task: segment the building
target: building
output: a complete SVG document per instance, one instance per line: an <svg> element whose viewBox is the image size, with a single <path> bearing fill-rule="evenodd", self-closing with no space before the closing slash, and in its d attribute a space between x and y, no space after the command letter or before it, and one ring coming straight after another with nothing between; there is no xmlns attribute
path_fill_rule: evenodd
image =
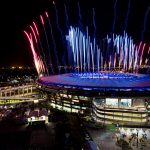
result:
<svg viewBox="0 0 150 150"><path fill-rule="evenodd" d="M31 124L42 123L48 123L48 113L46 109L38 110L40 109L36 109L34 110L29 112L28 116L28 120L29 124L30 124L33 125Z"/></svg>

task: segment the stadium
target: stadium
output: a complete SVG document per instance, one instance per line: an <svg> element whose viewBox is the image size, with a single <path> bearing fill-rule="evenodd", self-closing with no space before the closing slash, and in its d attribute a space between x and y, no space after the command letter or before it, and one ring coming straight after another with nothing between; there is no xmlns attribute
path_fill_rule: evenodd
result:
<svg viewBox="0 0 150 150"><path fill-rule="evenodd" d="M37 24L35 22L30 26L31 30L27 32L25 30L24 32L30 44L30 47L32 51L34 63L39 77L37 81L37 88L43 93L47 95L47 100L53 108L72 113L78 113L87 115L93 118L97 122L108 124L117 123L124 125L130 124L139 125L144 125L148 123L149 114L150 88L150 77L149 73L150 55L150 49L149 45L143 42L135 43L131 36L129 36L125 30L123 34L115 34L114 31L103 38L98 42L95 36L93 37L89 35L90 33L88 27L82 28L84 27L71 26L67 28L67 33L61 36L62 45L61 50L57 50L55 41L52 32L52 29L47 11L44 15L40 15L41 25L43 26L45 39L46 39L44 44L40 38ZM52 43L48 42L47 35L49 30L51 31L50 36L51 34ZM63 33L58 23L57 21L57 27L60 33ZM47 49L48 51L43 54L43 49ZM52 51L49 50L49 49L53 44ZM48 25L50 29L46 30ZM95 34L95 27L94 32Z"/></svg>
<svg viewBox="0 0 150 150"><path fill-rule="evenodd" d="M51 106L58 109L63 110L70 112L83 113L87 111L85 110L90 110L90 115L98 122L112 123L129 124L146 124L148 120L148 102L150 98L149 96L150 88L150 80L149 76L143 75L137 75L136 77L128 79L129 78L120 78L116 79L112 78L97 79L93 78L81 78L72 76L72 74L62 74L60 75L54 75L46 77L42 77L37 81L38 87L41 90L47 93L48 99L50 100Z"/></svg>

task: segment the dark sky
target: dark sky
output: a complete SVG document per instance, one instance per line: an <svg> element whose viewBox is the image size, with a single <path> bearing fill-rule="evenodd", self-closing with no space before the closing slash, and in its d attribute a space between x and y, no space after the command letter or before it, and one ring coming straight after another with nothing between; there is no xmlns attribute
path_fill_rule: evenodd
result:
<svg viewBox="0 0 150 150"><path fill-rule="evenodd" d="M0 62L0 66L25 65L29 66L33 64L32 56L28 41L23 33L23 30L29 30L29 25L34 21L39 22L39 15L43 13L46 9L51 16L51 20L54 27L56 24L54 7L51 0L8 0L2 5L4 10L1 10L1 47ZM95 20L97 29L96 33L98 38L102 38L112 31L112 26L114 18L114 6L115 0L59 0L55 0L58 13L59 21L62 28L64 31L65 25L64 27L65 22L64 7L64 3L66 4L69 18L69 23L78 25L78 15L77 2L79 2L81 11L82 19L83 26L87 25L92 31L93 27L92 18L92 9L94 6L95 10L96 16ZM141 39L141 32L143 28L144 20L144 16L147 10L150 5L150 0L131 0L131 3L129 15L127 27L128 34L132 36L134 40L138 43ZM125 18L127 11L128 0L118 0L116 10L116 17L115 32L122 34L124 29L125 22ZM144 36L144 40L149 43L150 39L150 11L147 18L146 30ZM57 35L54 35L56 39L57 42Z"/></svg>

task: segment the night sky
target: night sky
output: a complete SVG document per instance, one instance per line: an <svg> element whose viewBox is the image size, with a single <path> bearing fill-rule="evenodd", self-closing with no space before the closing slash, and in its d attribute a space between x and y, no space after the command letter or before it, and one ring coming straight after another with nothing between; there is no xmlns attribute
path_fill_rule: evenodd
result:
<svg viewBox="0 0 150 150"><path fill-rule="evenodd" d="M55 16L54 6L53 5L52 0L16 0L12 1L8 0L2 5L4 9L1 13L1 47L0 62L0 66L10 66L14 65L21 66L19 65L28 66L33 66L32 54L30 48L29 44L23 32L23 30L29 31L29 25L34 21L39 22L39 16L45 12L43 11L48 11L50 15L51 19L52 26L55 28L56 23ZM103 38L107 34L112 32L112 28L114 17L114 6L115 0L55 0L55 1L58 12L58 17L60 26L65 34L66 31L64 9L64 2L67 8L69 19L69 24L78 26L79 21L77 4L79 1L81 11L82 21L83 26L88 26L91 34L93 30L92 13L92 8L95 8L95 20L97 29L96 31L97 39ZM130 10L129 15L127 26L127 31L130 36L132 36L136 43L139 43L141 39L141 33L143 29L144 21L144 17L147 10L150 6L150 0L131 0ZM126 13L127 13L128 0L118 0L116 10L116 16L115 33L122 34L124 29ZM147 17L146 29L144 35L144 41L150 44L150 11ZM56 41L58 41L58 35L55 31L54 36ZM60 46L58 42L57 44Z"/></svg>

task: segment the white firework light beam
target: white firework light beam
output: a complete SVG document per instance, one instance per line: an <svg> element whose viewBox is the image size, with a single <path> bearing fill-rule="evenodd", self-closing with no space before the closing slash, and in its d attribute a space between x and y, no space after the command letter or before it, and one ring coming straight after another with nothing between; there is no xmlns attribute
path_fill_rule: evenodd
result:
<svg viewBox="0 0 150 150"><path fill-rule="evenodd" d="M123 36L119 35L113 35L113 36L112 40L107 34L106 41L108 48L112 41L113 43L114 50L109 49L110 57L106 56L106 50L95 44L95 40L94 39L92 43L90 36L88 34L88 28L86 31L86 35L83 34L78 27L75 27L75 28L71 26L69 30L69 32L67 36L66 34L66 39L70 45L72 49L74 64L75 66L78 70L78 72L96 72L103 71L103 69L109 71L115 70L127 72L137 72L137 69L142 66L143 63L148 63L149 50L147 53L147 58L146 56L145 60L143 56L144 54L146 43L142 44L142 42L140 42L139 47L135 45L132 38L127 35L125 32Z"/></svg>

